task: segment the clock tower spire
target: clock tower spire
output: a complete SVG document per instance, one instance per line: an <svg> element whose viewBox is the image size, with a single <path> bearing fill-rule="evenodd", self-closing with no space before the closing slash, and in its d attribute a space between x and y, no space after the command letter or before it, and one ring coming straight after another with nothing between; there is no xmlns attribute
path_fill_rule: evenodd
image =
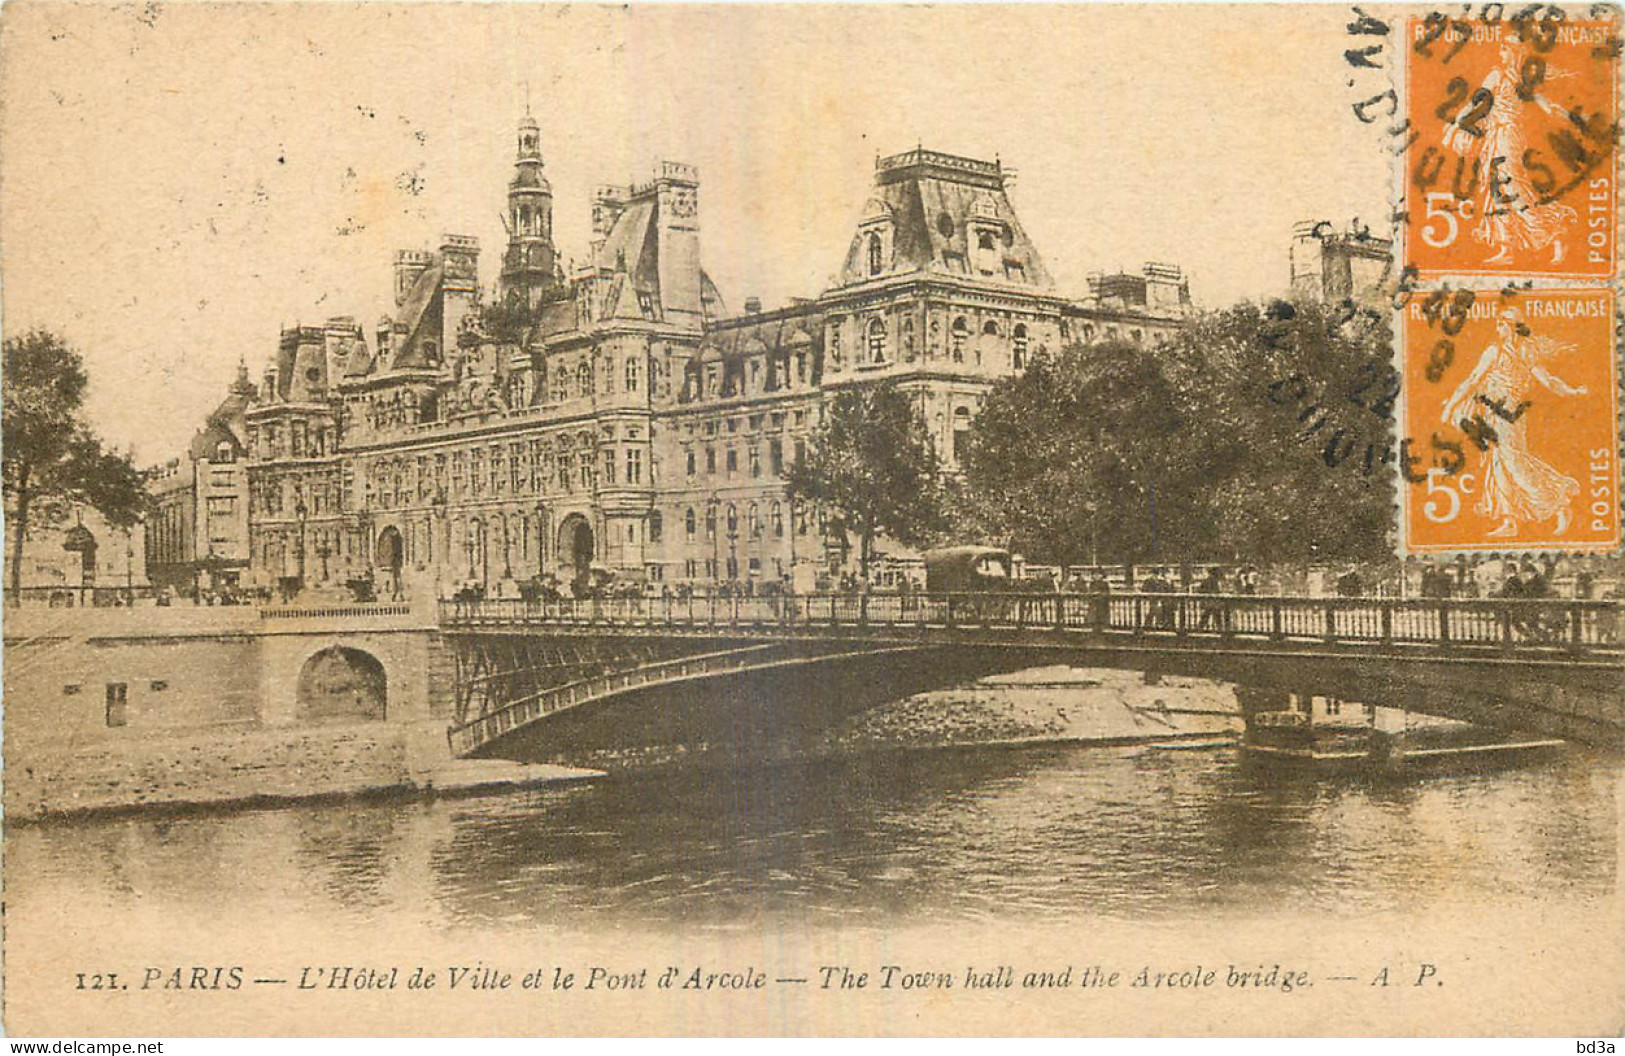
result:
<svg viewBox="0 0 1625 1056"><path fill-rule="evenodd" d="M544 165L540 143L540 130L528 107L518 127L515 172L509 184L506 223L509 238L500 276L501 296L506 303L522 303L528 308L535 308L549 289L562 281L552 234L552 193L550 184L543 171Z"/></svg>

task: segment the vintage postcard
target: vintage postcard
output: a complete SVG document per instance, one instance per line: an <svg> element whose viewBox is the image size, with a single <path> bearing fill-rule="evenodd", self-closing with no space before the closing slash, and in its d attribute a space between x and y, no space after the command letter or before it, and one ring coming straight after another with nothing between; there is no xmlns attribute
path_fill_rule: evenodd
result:
<svg viewBox="0 0 1625 1056"><path fill-rule="evenodd" d="M1625 1025L1625 925L1620 892L1625 696L1619 482L1619 13L1609 6L984 5L108 4L19 0L0 11L0 292L4 334L4 1030L12 1037L619 1035L1507 1035L1613 1039Z"/></svg>

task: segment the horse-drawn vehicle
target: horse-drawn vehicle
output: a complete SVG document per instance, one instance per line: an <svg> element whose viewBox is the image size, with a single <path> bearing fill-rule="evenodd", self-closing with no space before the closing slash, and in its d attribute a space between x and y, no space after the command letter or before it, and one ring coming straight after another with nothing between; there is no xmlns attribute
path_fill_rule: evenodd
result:
<svg viewBox="0 0 1625 1056"><path fill-rule="evenodd" d="M1014 576L1014 563L1010 552L996 547L965 545L928 551L923 556L926 568L926 591L929 596L954 595L955 612L960 619L1000 621L1014 619L1020 596L1054 593L1053 582L1022 579Z"/></svg>

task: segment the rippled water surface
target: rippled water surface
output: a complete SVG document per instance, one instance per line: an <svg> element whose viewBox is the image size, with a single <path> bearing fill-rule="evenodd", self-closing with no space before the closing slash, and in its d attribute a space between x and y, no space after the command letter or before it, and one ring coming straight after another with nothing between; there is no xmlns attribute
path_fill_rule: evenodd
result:
<svg viewBox="0 0 1625 1056"><path fill-rule="evenodd" d="M1145 921L1290 903L1335 914L1410 908L1463 897L1569 900L1612 890L1616 865L1618 760L1574 750L1538 767L1379 781L1275 774L1244 765L1234 750L1048 747L871 752L751 770L673 769L480 799L313 807L184 817L99 820L25 827L12 833L6 865L8 898L86 899L113 907L234 905L435 925L524 923L743 926L766 918L813 925L1050 917L1083 913Z"/></svg>

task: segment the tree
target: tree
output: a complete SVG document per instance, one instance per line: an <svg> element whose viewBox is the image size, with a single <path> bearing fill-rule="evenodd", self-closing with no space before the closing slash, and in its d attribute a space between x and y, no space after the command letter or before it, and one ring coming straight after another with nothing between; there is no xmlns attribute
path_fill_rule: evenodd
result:
<svg viewBox="0 0 1625 1056"><path fill-rule="evenodd" d="M106 450L80 416L87 380L81 357L56 336L42 330L4 341L1 387L3 391L3 481L13 532L10 585L14 605L20 598L22 560L30 518L49 524L59 522L74 503L95 507L114 528L129 528L137 522L146 505L145 483L128 456Z"/></svg>
<svg viewBox="0 0 1625 1056"><path fill-rule="evenodd" d="M860 537L860 573L867 579L875 535L883 533L911 546L921 543L944 526L943 488L936 452L910 398L892 383L841 391L826 407L823 422L814 433L805 453L789 468L788 492L793 499L823 504L836 510L849 528Z"/></svg>
<svg viewBox="0 0 1625 1056"><path fill-rule="evenodd" d="M1249 303L1197 317L1172 340L1150 349L1118 342L1068 348L995 385L972 429L965 458L968 527L1006 539L1010 548L1062 563L1078 563L1087 554L1113 563L1172 560L1362 560L1384 557L1392 505L1392 405L1398 382L1389 366L1391 341L1385 314L1344 306L1276 302L1266 307Z"/></svg>
<svg viewBox="0 0 1625 1056"><path fill-rule="evenodd" d="M1200 417L1159 356L1131 344L1114 341L1092 346L1070 346L1054 356L1036 356L1025 371L994 386L975 422L964 454L965 491L973 496L971 529L1003 539L1010 548L1067 565L1103 557L1115 563L1158 559L1165 553L1184 553L1205 543L1206 526L1189 516L1206 481L1194 453L1202 447Z"/></svg>
<svg viewBox="0 0 1625 1056"><path fill-rule="evenodd" d="M1399 381L1392 367L1390 312L1351 304L1276 301L1267 305L1243 304L1198 318L1166 348L1186 387L1204 393L1209 425L1207 461L1214 478L1207 499L1216 537L1235 555L1267 555L1277 560L1349 561L1385 559L1391 552L1389 534L1394 509L1394 407Z"/></svg>

